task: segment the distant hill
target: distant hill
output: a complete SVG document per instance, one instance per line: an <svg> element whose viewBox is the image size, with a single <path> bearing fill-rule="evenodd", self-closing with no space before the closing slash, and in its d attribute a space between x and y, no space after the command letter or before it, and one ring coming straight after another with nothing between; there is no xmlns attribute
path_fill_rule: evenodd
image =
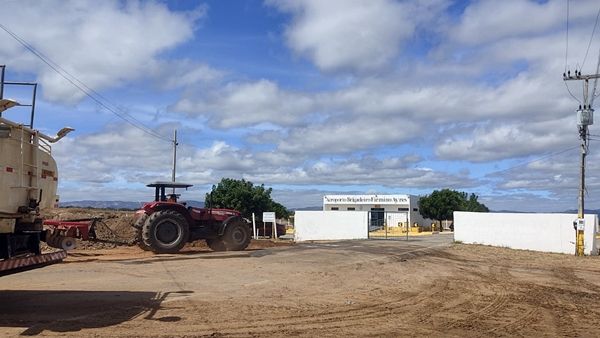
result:
<svg viewBox="0 0 600 338"><path fill-rule="evenodd" d="M142 206L144 202L118 201L103 201L85 200L80 201L59 202L60 207L75 207L84 208L107 209L113 209L117 210L122 209L128 209L133 210L138 209ZM188 206L199 207L204 207L204 202L202 201L186 200Z"/></svg>
<svg viewBox="0 0 600 338"><path fill-rule="evenodd" d="M504 210L490 210L490 213L529 213L531 212L524 211L520 211Z"/></svg>
<svg viewBox="0 0 600 338"><path fill-rule="evenodd" d="M539 212L531 211L521 211L501 210L493 210L492 213L537 213ZM544 213L556 213L573 214L577 214L579 210L575 210L574 209L570 210L562 211L557 211L541 212ZM586 209L584 213L587 214L595 214L600 216L600 209Z"/></svg>
<svg viewBox="0 0 600 338"><path fill-rule="evenodd" d="M297 208L290 209L293 211L319 211L323 210L323 207L321 206L313 206L309 207Z"/></svg>
<svg viewBox="0 0 600 338"><path fill-rule="evenodd" d="M585 209L584 214L593 214L600 215L600 209ZM566 210L568 211L561 212L564 213L573 214L577 214L578 212L578 210Z"/></svg>

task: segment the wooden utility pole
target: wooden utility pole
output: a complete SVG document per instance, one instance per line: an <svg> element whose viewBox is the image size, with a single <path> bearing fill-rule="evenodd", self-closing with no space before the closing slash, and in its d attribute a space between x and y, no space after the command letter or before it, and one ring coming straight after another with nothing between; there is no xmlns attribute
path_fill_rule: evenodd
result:
<svg viewBox="0 0 600 338"><path fill-rule="evenodd" d="M176 172L177 152L177 145L178 147L177 138L177 129L175 129L174 132L174 137L172 141L173 143L173 156L172 175L172 182L175 182L176 180ZM173 188L173 192L171 193L175 194L175 188Z"/></svg>
<svg viewBox="0 0 600 338"><path fill-rule="evenodd" d="M1 101L4 97L4 84L5 70L6 66L4 65L0 65L0 99ZM2 111L0 111L0 117L2 117Z"/></svg>
<svg viewBox="0 0 600 338"><path fill-rule="evenodd" d="M588 126L593 124L593 112L592 105L595 92L597 79L600 78L600 74L582 75L580 71L573 75L569 72L563 75L563 81L569 81L574 80L579 81L583 81L583 107L580 105L577 111L577 120L581 145L580 178L580 182L578 202L578 219L574 222L576 233L576 256L584 256L584 235L585 223L584 219L585 197L585 169L586 157L589 145L589 139ZM592 97L589 96L589 82L592 78L595 82Z"/></svg>

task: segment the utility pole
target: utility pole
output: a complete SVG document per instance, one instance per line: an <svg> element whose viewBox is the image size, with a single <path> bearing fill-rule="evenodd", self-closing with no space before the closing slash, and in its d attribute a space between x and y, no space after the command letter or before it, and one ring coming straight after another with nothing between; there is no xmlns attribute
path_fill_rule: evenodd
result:
<svg viewBox="0 0 600 338"><path fill-rule="evenodd" d="M4 65L0 65L0 99L1 101L4 97L4 84L5 70L6 66ZM0 117L2 117L2 113L0 110Z"/></svg>
<svg viewBox="0 0 600 338"><path fill-rule="evenodd" d="M178 144L177 139L177 129L175 129L174 132L174 137L172 141L173 143L173 156L172 175L172 182L174 183L176 179L176 172L177 152L177 148ZM175 188L173 188L173 192L171 193L175 194Z"/></svg>
<svg viewBox="0 0 600 338"><path fill-rule="evenodd" d="M0 65L0 99L3 99L4 86L4 82L5 70L6 66L4 65Z"/></svg>
<svg viewBox="0 0 600 338"><path fill-rule="evenodd" d="M569 81L573 80L578 81L583 81L583 107L580 105L577 111L577 120L581 145L580 180L578 203L578 217L574 224L576 232L576 249L575 256L584 256L584 235L585 223L584 219L585 195L585 169L586 157L589 145L589 139L588 126L593 124L593 115L594 109L592 109L593 98L595 94L596 84L592 93L591 103L589 93L589 80L594 80L595 82L600 78L600 74L582 75L580 71L576 71L572 76L570 71L563 75L563 81Z"/></svg>

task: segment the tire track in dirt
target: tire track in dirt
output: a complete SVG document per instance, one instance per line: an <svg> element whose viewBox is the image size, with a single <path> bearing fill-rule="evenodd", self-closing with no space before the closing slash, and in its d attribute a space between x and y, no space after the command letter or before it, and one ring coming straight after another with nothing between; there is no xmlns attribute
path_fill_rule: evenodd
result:
<svg viewBox="0 0 600 338"><path fill-rule="evenodd" d="M480 332L493 333L498 332L497 323L503 331L513 331L521 328L522 324L529 321L537 313L535 309L523 310L510 305L510 298L507 286L503 284L502 277L510 276L506 268L497 269L493 267L489 275L474 273L483 279L483 284L488 288L480 289L479 293L490 293L494 295L491 301L485 301L486 305L481 309L458 320L424 329L431 332L450 334L449 330L456 328L475 328ZM395 315L399 307L410 307L411 311L418 312L422 310L427 311L432 301L452 297L459 293L469 293L465 288L453 289L449 287L450 280L446 279L443 284L436 286L435 290L428 292L419 292L410 297L368 306L340 311L317 312L307 315L287 317L282 318L288 326L305 325L307 321L321 325L318 329L323 329L322 324L333 322L345 321L345 323L336 325L336 327L348 327L356 325L368 325L371 320L376 318L382 320ZM256 327L242 325L237 329L255 329ZM407 327L407 329L416 329L414 322ZM525 314L518 317L514 316L515 311ZM478 303L470 299L460 305L470 302ZM440 297L443 293L447 294Z"/></svg>
<svg viewBox="0 0 600 338"><path fill-rule="evenodd" d="M581 287L595 293L600 293L600 286L590 282L587 280L578 276L573 268L569 267L559 267L552 270L555 276L560 279L564 281L568 285L573 285Z"/></svg>
<svg viewBox="0 0 600 338"><path fill-rule="evenodd" d="M490 330L488 330L488 333L494 333L502 335L509 333L516 335L518 331L520 331L525 325L529 325L531 320L538 314L538 309L530 309L522 315L520 315L517 319L509 321L509 322L503 325L502 324L498 325Z"/></svg>
<svg viewBox="0 0 600 338"><path fill-rule="evenodd" d="M421 302L426 301L442 290L439 290L434 292L425 294L415 294L414 296L406 298L404 297L388 301L353 307L345 310L337 311L313 312L298 316L286 316L279 318L272 318L276 321L286 322L286 326L294 326L311 324L317 324L319 328L322 328L322 324L333 323L339 323L335 327L339 328L357 325L366 325L373 322L374 318L383 320L397 314L400 309L405 306L414 306ZM264 321L253 326L241 325L236 329L250 329L272 325ZM273 324L274 328L280 324Z"/></svg>
<svg viewBox="0 0 600 338"><path fill-rule="evenodd" d="M371 325L377 320L384 321L398 318L398 314L407 306L414 306L428 301L445 290L448 285L448 281L444 281L442 286L428 292L419 292L409 296L405 294L392 300L352 307L348 309L331 311L318 311L310 312L300 315L293 315L281 313L268 319L259 319L249 323L244 320L226 320L214 322L208 327L196 327L196 329L212 331L215 327L219 327L219 333L230 334L257 334L280 333L284 331L302 331L318 329L320 333L324 330L345 329L347 330L358 326L363 327ZM415 327L413 323L402 323L396 320L393 325L394 331L401 330L412 331L416 329L425 334L442 333L434 328ZM286 329L281 328L283 322Z"/></svg>
<svg viewBox="0 0 600 338"><path fill-rule="evenodd" d="M576 275L575 270L571 267L560 267L552 269L554 276L560 280L567 288L537 285L531 286L540 294L551 294L554 301L544 307L552 310L552 316L557 324L555 327L561 335L568 336L580 335L578 333L584 327L574 324L575 320L571 314L574 312L580 316L589 312L594 312L596 314L588 317L595 318L597 326L599 313L597 309L600 302L600 287ZM582 289L586 291L578 291Z"/></svg>
<svg viewBox="0 0 600 338"><path fill-rule="evenodd" d="M472 303L485 306L459 319L450 318L450 322L439 325L438 329L443 328L451 331L478 332L477 336L536 335L535 326L548 324L542 322L544 317L539 306L539 300L544 298L544 293L535 285L520 282L511 276L509 269L505 266L496 266L492 265L488 274L484 274L479 271L471 271L471 274L480 278L479 282L473 283L480 287L476 290L471 290L467 288L458 289L457 292L469 292L474 293ZM457 307L445 311L451 313L458 313L465 308ZM462 279L463 284L468 284ZM491 292L492 298L488 299Z"/></svg>
<svg viewBox="0 0 600 338"><path fill-rule="evenodd" d="M573 285L577 283L593 293L570 290L555 286L548 286L511 278L508 268L497 267L498 272L490 275L490 279L484 282L489 283L498 283L504 285L504 289L512 291L506 298L506 306L499 308L497 312L493 312L493 318L481 321L479 317L474 319L481 326L490 326L490 330L477 330L488 335L493 334L503 335L510 334L523 334L524 330L529 330L530 334L536 334L535 325L543 325L546 329L554 328L557 336L572 336L584 331L580 331L581 326L575 326L571 313L588 313L587 307L595 308L600 296L597 292L598 287L593 284L576 276L571 268L556 270L550 270L566 285ZM579 304L582 299L588 299L583 304ZM554 320L543 320L549 316Z"/></svg>
<svg viewBox="0 0 600 338"><path fill-rule="evenodd" d="M508 275L508 269L491 266L488 274L481 273L477 271L469 272L481 280L476 284L480 286L477 290L468 290L464 287L456 291L458 293L468 293L473 295L469 300L472 304L482 306L479 310L465 314L461 319L447 318L447 322L438 324L438 328L446 330L461 329L475 330L482 333L491 333L492 330L486 328L495 326L498 317L506 317L501 314L509 307L509 293L508 289L501 281L502 276ZM445 313L461 313L457 307L445 309ZM505 327L509 327L515 324L508 318L507 322L502 323ZM477 293L473 296L474 291ZM462 281L464 284L464 277Z"/></svg>
<svg viewBox="0 0 600 338"><path fill-rule="evenodd" d="M522 290L515 287L514 279L511 275L509 269L505 266L492 266L492 279L497 283L502 285L502 294L504 301L503 306L499 307L492 318L486 323L491 327L485 331L489 334L495 333L504 335L508 332L515 334L523 329L525 323L530 324L538 313L537 307L527 304L523 304L516 299L520 298L514 293Z"/></svg>

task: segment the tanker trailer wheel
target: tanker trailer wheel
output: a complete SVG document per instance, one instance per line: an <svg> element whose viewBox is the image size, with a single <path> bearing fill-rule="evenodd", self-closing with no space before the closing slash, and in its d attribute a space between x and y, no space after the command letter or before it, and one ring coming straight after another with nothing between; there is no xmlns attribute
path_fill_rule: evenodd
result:
<svg viewBox="0 0 600 338"><path fill-rule="evenodd" d="M236 218L231 220L227 223L225 231L221 239L227 251L240 251L246 249L250 242L251 238L251 233L250 228L244 220L240 218Z"/></svg>
<svg viewBox="0 0 600 338"><path fill-rule="evenodd" d="M142 235L143 231L142 229L144 224L148 217L148 214L144 214L138 218L133 226L136 230L136 242L138 246L139 247L143 250L145 251L149 251L152 249L151 248L145 245L143 240L143 236Z"/></svg>
<svg viewBox="0 0 600 338"><path fill-rule="evenodd" d="M210 249L214 251L226 251L227 249L225 246L225 245L221 238L214 238L210 239L206 239L206 242Z"/></svg>
<svg viewBox="0 0 600 338"><path fill-rule="evenodd" d="M176 253L188 242L189 236L189 226L185 218L178 212L170 210L162 210L154 213L149 216L142 228L142 243L151 249L154 253Z"/></svg>

